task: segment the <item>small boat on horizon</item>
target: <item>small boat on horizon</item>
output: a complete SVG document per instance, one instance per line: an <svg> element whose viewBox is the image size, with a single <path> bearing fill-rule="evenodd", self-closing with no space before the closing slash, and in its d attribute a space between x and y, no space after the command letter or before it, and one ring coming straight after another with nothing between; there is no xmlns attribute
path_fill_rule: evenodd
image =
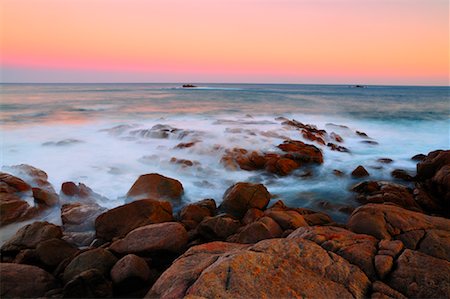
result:
<svg viewBox="0 0 450 299"><path fill-rule="evenodd" d="M198 87L192 84L183 84L182 87L185 88L193 88Z"/></svg>

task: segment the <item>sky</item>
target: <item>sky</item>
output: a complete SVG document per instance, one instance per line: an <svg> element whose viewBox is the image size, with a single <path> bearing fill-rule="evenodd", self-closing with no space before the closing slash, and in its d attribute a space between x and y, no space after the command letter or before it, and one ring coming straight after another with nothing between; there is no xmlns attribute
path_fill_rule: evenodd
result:
<svg viewBox="0 0 450 299"><path fill-rule="evenodd" d="M188 82L362 84L412 85L449 85L449 1L443 0L199 0L0 0L0 59L1 65L0 82Z"/></svg>

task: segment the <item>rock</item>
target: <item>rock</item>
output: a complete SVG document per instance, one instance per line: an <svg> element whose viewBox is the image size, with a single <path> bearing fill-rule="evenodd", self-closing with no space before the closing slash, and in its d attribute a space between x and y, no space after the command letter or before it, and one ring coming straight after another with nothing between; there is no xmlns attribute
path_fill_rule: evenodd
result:
<svg viewBox="0 0 450 299"><path fill-rule="evenodd" d="M281 176L285 176L289 174L296 169L300 167L299 163L291 159L283 157L279 157L278 155L274 155L272 156L266 156L267 159L265 164L265 168L268 172L280 175Z"/></svg>
<svg viewBox="0 0 450 299"><path fill-rule="evenodd" d="M233 215L241 219L244 216L248 209L253 208L264 209L268 205L270 198L270 194L267 190L264 185L260 184L244 183L241 182L234 185L227 189L224 195L222 203L219 208L225 212Z"/></svg>
<svg viewBox="0 0 450 299"><path fill-rule="evenodd" d="M415 156L411 157L411 160L415 161L419 161L419 162L425 159L427 156L423 154L416 154L418 155L413 155Z"/></svg>
<svg viewBox="0 0 450 299"><path fill-rule="evenodd" d="M141 199L148 198L160 200L179 201L183 193L183 188L182 184L178 181L174 179L170 178L155 173L149 174L141 175L128 192L126 197L132 197L135 199Z"/></svg>
<svg viewBox="0 0 450 299"><path fill-rule="evenodd" d="M35 248L40 243L47 240L55 238L62 238L62 231L60 227L50 223L46 222L35 222L25 226L18 230L14 236L6 242L5 242L1 248L1 253L10 252L17 252L23 249L31 248Z"/></svg>
<svg viewBox="0 0 450 299"><path fill-rule="evenodd" d="M0 172L0 182L4 183L14 189L14 192L22 192L26 191L31 190L31 186L28 184L23 180L17 177L7 173Z"/></svg>
<svg viewBox="0 0 450 299"><path fill-rule="evenodd" d="M330 138L336 141L337 142L341 143L344 142L343 138L339 135L337 133L331 132L330 134Z"/></svg>
<svg viewBox="0 0 450 299"><path fill-rule="evenodd" d="M327 143L327 146L333 151L345 152L349 153L351 151L348 148L334 144L335 143Z"/></svg>
<svg viewBox="0 0 450 299"><path fill-rule="evenodd" d="M419 252L406 249L397 260L394 271L389 276L388 284L393 288L409 297L420 298L450 298L450 262L429 256Z"/></svg>
<svg viewBox="0 0 450 299"><path fill-rule="evenodd" d="M87 231L75 232L65 231L63 235L62 239L71 244L77 247L83 247L90 246L94 240L95 238L95 231Z"/></svg>
<svg viewBox="0 0 450 299"><path fill-rule="evenodd" d="M364 203L393 203L404 208L416 211L422 211L421 207L417 204L414 198L412 190L402 185L392 183L388 182L378 181L365 181L360 183L359 183L352 187L352 191L358 192L359 193L357 198L359 202Z"/></svg>
<svg viewBox="0 0 450 299"><path fill-rule="evenodd" d="M39 188L32 188L33 196L36 202L43 204L47 206L52 206L56 205L59 201L59 196L54 192L47 190Z"/></svg>
<svg viewBox="0 0 450 299"><path fill-rule="evenodd" d="M61 187L60 196L61 194L61 200L65 203L82 203L84 204L95 205L99 202L107 202L108 199L97 193L83 183L78 183L78 186L73 182L64 182Z"/></svg>
<svg viewBox="0 0 450 299"><path fill-rule="evenodd" d="M101 274L105 276L109 275L111 269L117 261L117 258L110 252L102 248L96 248L84 252L76 256L68 265L64 270L63 279L66 283L70 281L80 274L87 270L94 269L98 270Z"/></svg>
<svg viewBox="0 0 450 299"><path fill-rule="evenodd" d="M98 216L95 222L96 233L97 237L108 241L115 237L123 237L128 233L137 227L164 222L168 222L173 220L171 204L168 202L145 199L132 202L112 209Z"/></svg>
<svg viewBox="0 0 450 299"><path fill-rule="evenodd" d="M77 202L77 203L64 204L61 208L61 216L62 222L66 231L79 231L94 230L95 226L95 220L98 216L106 211L106 209L97 204L93 203L86 204Z"/></svg>
<svg viewBox="0 0 450 299"><path fill-rule="evenodd" d="M153 286L145 298L182 298L185 294L187 290L203 271L205 269L215 262L223 253L230 252L244 248L248 245L220 242L213 242L192 247L179 258L175 261L173 265L163 273Z"/></svg>
<svg viewBox="0 0 450 299"><path fill-rule="evenodd" d="M368 204L356 209L351 216L347 225L349 229L357 233L362 233L371 235L381 240L384 239L390 240L395 239L401 240L407 248L420 251L429 255L450 260L449 255L445 253L450 248L449 244L450 236L450 220L445 218L429 216L424 214L407 210L393 205L381 204Z"/></svg>
<svg viewBox="0 0 450 299"><path fill-rule="evenodd" d="M202 141L192 141L194 142L180 143L173 148L175 149L180 149L189 148Z"/></svg>
<svg viewBox="0 0 450 299"><path fill-rule="evenodd" d="M114 284L118 285L126 283L127 281L136 280L143 282L147 281L150 277L150 270L145 260L137 256L132 254L128 254L119 260L114 266L111 270L111 278Z"/></svg>
<svg viewBox="0 0 450 299"><path fill-rule="evenodd" d="M311 227L303 227L299 228L289 235L287 239L298 238L306 239L316 243L328 251L334 252L348 261L362 269L367 276L372 279L376 279L376 274L373 262L373 260L377 252L377 247L378 241L372 236L361 234L356 234L343 228L328 226L315 226Z"/></svg>
<svg viewBox="0 0 450 299"><path fill-rule="evenodd" d="M338 177L342 177L344 174L342 171L335 169L334 168L333 173L334 175Z"/></svg>
<svg viewBox="0 0 450 299"><path fill-rule="evenodd" d="M104 276L100 270L94 269L90 269L83 272L76 276L70 281L66 284L63 290L63 298L108 298L112 297L112 289L111 284Z"/></svg>
<svg viewBox="0 0 450 299"><path fill-rule="evenodd" d="M396 258L404 248L402 241L398 240L391 241L387 240L381 240L378 245L379 247L379 254L386 254Z"/></svg>
<svg viewBox="0 0 450 299"><path fill-rule="evenodd" d="M241 225L241 223L230 215L225 214L221 214L213 217L207 217L198 225L197 230L200 235L207 240L224 240L231 235L234 234Z"/></svg>
<svg viewBox="0 0 450 299"><path fill-rule="evenodd" d="M137 228L126 235L125 238L114 242L110 247L111 251L121 254L126 254L130 253L141 254L162 251L167 251L175 253L181 252L187 244L188 240L188 235L183 225L177 222L165 222L167 223L152 224Z"/></svg>
<svg viewBox="0 0 450 299"><path fill-rule="evenodd" d="M249 224L256 221L265 215L263 211L259 209L256 208L252 208L248 210L244 216L241 222L245 225Z"/></svg>
<svg viewBox="0 0 450 299"><path fill-rule="evenodd" d="M53 276L47 272L37 267L28 265L5 263L1 263L0 272L0 296L3 298L34 298L43 296L50 290L57 287L57 283Z"/></svg>
<svg viewBox="0 0 450 299"><path fill-rule="evenodd" d="M359 131L354 132L359 136L361 137L368 138L369 138L367 134L363 132Z"/></svg>
<svg viewBox="0 0 450 299"><path fill-rule="evenodd" d="M351 175L358 178L365 177L370 175L367 171L363 166L360 165L352 171Z"/></svg>
<svg viewBox="0 0 450 299"><path fill-rule="evenodd" d="M385 164L389 164L393 163L393 160L389 158L379 158L377 161L377 162Z"/></svg>
<svg viewBox="0 0 450 299"><path fill-rule="evenodd" d="M296 212L297 211L288 210L282 211L284 210L276 210L270 209L263 212L269 217L270 217L276 221L280 226L283 230L291 229L295 229L299 227L305 226L309 226L303 217L303 216Z"/></svg>
<svg viewBox="0 0 450 299"><path fill-rule="evenodd" d="M42 242L37 245L36 250L36 254L41 263L50 269L54 268L60 264L64 260L75 255L78 251L78 249L65 241L60 239L54 238L55 239L50 239Z"/></svg>
<svg viewBox="0 0 450 299"><path fill-rule="evenodd" d="M323 163L323 156L321 150L313 145L307 144L300 141L290 140L286 140L283 144L277 145L281 150L290 154L285 158L290 158L296 162L315 163L319 164Z"/></svg>
<svg viewBox="0 0 450 299"><path fill-rule="evenodd" d="M443 150L438 150L429 153L422 161L417 164L417 178L421 180L431 179L443 166L450 165L450 150L442 151Z"/></svg>
<svg viewBox="0 0 450 299"><path fill-rule="evenodd" d="M377 298L384 299L394 298L395 299L408 299L404 295L397 291L391 288L387 285L380 281L376 281L372 284L372 289L373 291L371 299Z"/></svg>
<svg viewBox="0 0 450 299"><path fill-rule="evenodd" d="M183 224L187 225L188 223L192 223L189 228L192 229L196 227L205 217L210 217L215 215L216 207L216 202L212 199L204 199L204 200L190 204L184 207L180 212L180 220Z"/></svg>
<svg viewBox="0 0 450 299"><path fill-rule="evenodd" d="M250 247L234 248L224 253L214 255L205 253L205 249L209 244L199 248L193 247L178 259L174 263L158 280L146 296L146 298L163 297L180 298L184 296L193 297L216 298L284 298L289 297L340 298L347 297L362 298L366 296L371 283L361 270L333 253L329 253L313 242L299 238L297 239L273 239L261 241ZM186 266L196 264L194 271ZM177 279L177 273L181 273L182 279Z"/></svg>
<svg viewBox="0 0 450 299"><path fill-rule="evenodd" d="M406 181L410 181L414 180L414 177L405 170L401 169L396 169L392 171L391 174L392 177Z"/></svg>
<svg viewBox="0 0 450 299"><path fill-rule="evenodd" d="M30 210L30 205L19 197L13 193L8 193L0 192L0 226L6 225L15 222L26 219L28 214Z"/></svg>
<svg viewBox="0 0 450 299"><path fill-rule="evenodd" d="M228 242L241 243L256 243L262 240L280 237L282 235L283 231L279 225L272 218L268 217L263 217L258 220L249 224L242 228L239 233L231 236L227 239Z"/></svg>
<svg viewBox="0 0 450 299"><path fill-rule="evenodd" d="M390 272L393 266L393 257L389 255L376 255L374 259L374 262L375 268L379 277L383 280Z"/></svg>
<svg viewBox="0 0 450 299"><path fill-rule="evenodd" d="M325 142L321 136L321 134L317 134L308 130L303 129L302 132L302 137L308 140L316 142L320 144L325 145Z"/></svg>

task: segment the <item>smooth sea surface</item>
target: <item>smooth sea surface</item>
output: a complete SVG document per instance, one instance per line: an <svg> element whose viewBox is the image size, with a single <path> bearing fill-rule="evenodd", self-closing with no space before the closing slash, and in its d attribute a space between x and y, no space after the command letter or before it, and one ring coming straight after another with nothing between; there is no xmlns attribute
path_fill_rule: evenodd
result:
<svg viewBox="0 0 450 299"><path fill-rule="evenodd" d="M3 171L9 172L8 166L26 163L44 170L57 191L64 181L82 182L109 199L98 204L111 208L123 204L125 194L139 175L154 172L180 180L185 188L184 201L192 202L211 197L220 202L226 189L235 182L246 181L263 183L273 195L273 201L281 199L290 206L305 207L328 212L336 221L344 221L349 216L338 211L333 206L358 206L354 194L348 190L359 181L351 178L350 173L357 165L364 165L373 179L391 180L390 172L397 167L415 172L415 162L410 159L415 154L449 148L449 120L450 112L449 87L368 86L363 88L339 85L197 84L199 88L183 89L180 84L0 84L1 164ZM322 149L324 156L324 164L310 169L314 175L304 178L305 167L286 177L280 177L260 171L227 170L220 161L226 149L237 147L252 150L279 152L276 146L287 138L305 141ZM299 131L281 124L277 117L286 117L341 135L350 153L335 152L326 147L303 139ZM166 138L153 134L148 130L159 124L177 128ZM191 167L183 167L169 162L172 157L199 162ZM363 143L356 130L365 132L377 145ZM174 149L177 144L198 141L192 148ZM386 157L394 160L393 164L380 164L377 159ZM333 169L344 171L344 177L333 176ZM58 216L46 220L58 221Z"/></svg>

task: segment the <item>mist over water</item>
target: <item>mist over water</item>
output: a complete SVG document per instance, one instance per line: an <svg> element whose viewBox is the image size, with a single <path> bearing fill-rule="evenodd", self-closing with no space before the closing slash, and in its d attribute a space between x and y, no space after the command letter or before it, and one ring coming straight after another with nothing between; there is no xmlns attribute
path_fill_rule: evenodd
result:
<svg viewBox="0 0 450 299"><path fill-rule="evenodd" d="M351 88L347 86L297 85L236 85L200 84L200 88L182 89L176 84L1 84L1 165L6 172L8 166L26 163L44 170L57 191L64 181L82 182L110 200L98 204L110 208L123 204L123 197L139 175L154 172L180 180L184 186L186 202L212 198L220 202L225 189L239 180L264 183L276 199L281 199L291 206L306 207L327 212L338 221L344 221L348 216L334 209L326 210L320 202L326 201L336 205L356 206L354 195L348 189L359 180L350 178L350 173L357 165L364 165L371 175L371 179L391 179L390 172L397 167L415 172L415 163L410 159L414 154L449 148L449 87L394 87L372 86L365 88ZM252 150L279 152L276 146L287 138L304 141L320 147L324 155L324 164L320 166L301 168L289 176L280 177L260 171L228 170L219 162L225 150L237 147ZM315 126L330 133L334 131L344 138L344 144L352 153L335 152L324 146L303 139L299 131L282 125L276 118L281 116ZM151 129L157 125L165 125L177 130L163 137ZM356 130L366 132L378 145L363 143ZM194 165L189 167L169 162L173 157L193 161ZM198 142L190 148L176 149L178 143ZM381 164L376 160L384 157L394 159L393 164ZM333 176L333 169L344 171L344 177ZM309 177L303 176L309 169L314 174ZM329 123L348 126L348 128L334 126Z"/></svg>

